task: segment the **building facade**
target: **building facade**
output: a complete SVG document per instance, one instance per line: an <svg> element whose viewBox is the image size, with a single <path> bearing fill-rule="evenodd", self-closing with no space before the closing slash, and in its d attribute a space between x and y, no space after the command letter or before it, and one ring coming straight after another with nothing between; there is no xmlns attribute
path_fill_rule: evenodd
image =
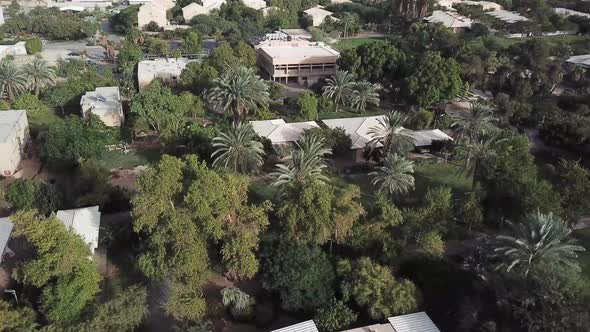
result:
<svg viewBox="0 0 590 332"><path fill-rule="evenodd" d="M4 111L0 112L0 157L0 174L3 176L11 176L17 169L23 157L24 150L29 138L29 126L26 111L22 110L13 110L9 111Z"/></svg>

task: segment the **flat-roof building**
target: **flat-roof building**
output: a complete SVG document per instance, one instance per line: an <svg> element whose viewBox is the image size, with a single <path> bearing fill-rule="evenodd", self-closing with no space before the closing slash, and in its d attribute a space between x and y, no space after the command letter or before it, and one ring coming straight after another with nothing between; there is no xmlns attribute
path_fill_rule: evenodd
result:
<svg viewBox="0 0 590 332"><path fill-rule="evenodd" d="M271 41L261 46L257 49L257 63L265 72L268 76L270 80L287 83L292 82L296 82L300 85L305 86L311 86L320 79L334 75L337 70L337 61L340 55L337 51L321 43L316 42L312 43L305 41L297 40L299 41Z"/></svg>
<svg viewBox="0 0 590 332"><path fill-rule="evenodd" d="M202 4L192 3L182 8L182 11L185 22L189 22L193 17L200 15L209 15L213 10L221 8L221 5L225 3L225 0L202 0Z"/></svg>
<svg viewBox="0 0 590 332"><path fill-rule="evenodd" d="M266 1L264 0L242 0L245 6L256 10L260 10L266 8Z"/></svg>
<svg viewBox="0 0 590 332"><path fill-rule="evenodd" d="M8 111L0 111L0 157L0 174L4 176L11 176L17 169L22 159L25 147L29 137L29 126L26 111L22 110L12 110Z"/></svg>
<svg viewBox="0 0 590 332"><path fill-rule="evenodd" d="M57 212L56 217L65 225L67 229L72 231L79 235L89 247L92 254L98 246L101 213L98 206L93 206L84 208L65 210L61 210Z"/></svg>
<svg viewBox="0 0 590 332"><path fill-rule="evenodd" d="M167 14L167 10L171 9L175 4L175 2L171 0L151 0L153 1L144 4L140 7L137 15L138 19L138 26L140 29L143 28L151 22L155 22L159 27L162 27L168 25Z"/></svg>
<svg viewBox="0 0 590 332"><path fill-rule="evenodd" d="M332 16L334 13L324 9L325 7L318 5L318 6L305 10L304 11L305 14L309 15L312 19L312 26L316 27L320 25L324 22L327 17L329 17L335 21L340 21L336 18Z"/></svg>
<svg viewBox="0 0 590 332"><path fill-rule="evenodd" d="M82 97L80 102L82 115L87 118L89 114L93 114L97 116L104 122L106 126L114 127L118 127L122 125L124 121L124 117L120 94L119 87L98 87L93 91L87 91Z"/></svg>
<svg viewBox="0 0 590 332"><path fill-rule="evenodd" d="M187 64L197 60L181 59L160 59L156 60L151 60L141 61L138 65L138 85L140 92L154 80L157 78L162 80L171 86L175 86L178 82L181 73L186 68Z"/></svg>

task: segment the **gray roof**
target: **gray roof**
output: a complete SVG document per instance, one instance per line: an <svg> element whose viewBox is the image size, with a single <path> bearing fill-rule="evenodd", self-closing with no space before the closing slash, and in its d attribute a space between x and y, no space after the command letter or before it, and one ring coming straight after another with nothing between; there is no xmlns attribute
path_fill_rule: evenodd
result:
<svg viewBox="0 0 590 332"><path fill-rule="evenodd" d="M12 231L14 225L9 218L0 218L0 264L2 260L2 256L4 252Z"/></svg>
<svg viewBox="0 0 590 332"><path fill-rule="evenodd" d="M318 332L318 330L313 320L309 320L304 322L293 325L272 331L273 332Z"/></svg>
<svg viewBox="0 0 590 332"><path fill-rule="evenodd" d="M440 331L425 312L418 312L410 314L398 316L388 318L388 320L393 327L395 332L440 332Z"/></svg>
<svg viewBox="0 0 590 332"><path fill-rule="evenodd" d="M70 230L73 230L76 234L80 235L84 241L88 244L92 253L98 247L100 220L101 214L99 210L99 206L93 206L84 208L65 210L59 210L55 216Z"/></svg>

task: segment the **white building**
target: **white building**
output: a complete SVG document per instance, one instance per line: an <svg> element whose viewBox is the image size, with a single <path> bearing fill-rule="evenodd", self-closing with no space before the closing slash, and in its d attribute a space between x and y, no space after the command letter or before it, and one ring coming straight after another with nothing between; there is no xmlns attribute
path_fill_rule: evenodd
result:
<svg viewBox="0 0 590 332"><path fill-rule="evenodd" d="M124 121L124 117L120 94L119 91L119 87L98 87L93 91L87 91L82 97L80 103L82 116L87 117L91 113L97 116L104 122L106 126L115 127L120 127Z"/></svg>
<svg viewBox="0 0 590 332"><path fill-rule="evenodd" d="M5 58L5 57L10 55L13 56L27 55L26 49L24 40L13 45L0 45L0 60Z"/></svg>
<svg viewBox="0 0 590 332"><path fill-rule="evenodd" d="M65 225L67 229L72 231L79 235L90 248L92 254L98 246L99 237L100 221L101 214L98 206L93 206L91 207L58 211L56 217Z"/></svg>
<svg viewBox="0 0 590 332"><path fill-rule="evenodd" d="M351 148L354 152L354 159L361 162L364 158L364 150L373 138L371 132L373 128L380 128L385 118L385 115L377 116L359 117L321 120L326 126L333 129L342 128L347 135L351 138ZM437 129L431 130L424 130L414 131L401 128L407 136L412 137L416 148L425 148L432 145L436 141L443 141L452 140L452 138L443 132Z"/></svg>
<svg viewBox="0 0 590 332"><path fill-rule="evenodd" d="M579 16L587 18L590 18L590 14L573 10L568 9L564 8L556 8L554 9L557 14L568 17L571 16Z"/></svg>
<svg viewBox="0 0 590 332"><path fill-rule="evenodd" d="M590 54L586 54L584 55L580 55L572 56L565 61L571 64L578 65L585 67L590 67Z"/></svg>
<svg viewBox="0 0 590 332"><path fill-rule="evenodd" d="M83 11L104 10L109 7L112 7L113 5L112 1L102 0L73 0L65 2L61 1L51 1L47 3L47 8L57 8L61 11L74 11L79 12Z"/></svg>
<svg viewBox="0 0 590 332"><path fill-rule="evenodd" d="M529 19L516 12L514 12L503 10L493 10L495 11L487 12L486 14L494 17L507 23L514 23L519 22L528 21Z"/></svg>
<svg viewBox="0 0 590 332"><path fill-rule="evenodd" d="M430 23L439 23L448 28L456 32L464 31L471 28L472 24L472 20L455 12L447 11L435 10L430 17L425 18L426 21Z"/></svg>
<svg viewBox="0 0 590 332"><path fill-rule="evenodd" d="M297 142L305 130L313 128L319 128L319 125L314 121L287 123L282 119L273 119L275 120L253 121L249 121L258 136L266 138L270 140L272 144L285 144Z"/></svg>
<svg viewBox="0 0 590 332"><path fill-rule="evenodd" d="M0 262L1 264L2 260L3 257L6 252L10 252L10 250L7 245L11 235L14 225L10 219L8 218L0 218Z"/></svg>
<svg viewBox="0 0 590 332"><path fill-rule="evenodd" d="M318 6L305 10L304 12L312 18L312 26L316 27L322 24L327 17L331 17L334 21L338 21L338 19L333 17L333 13L327 10L325 10L323 6L318 5Z"/></svg>
<svg viewBox="0 0 590 332"><path fill-rule="evenodd" d="M313 320L310 320L289 326L271 331L272 332L319 332Z"/></svg>
<svg viewBox="0 0 590 332"><path fill-rule="evenodd" d="M266 1L264 0L242 0L245 6L256 10L260 10L266 8Z"/></svg>
<svg viewBox="0 0 590 332"><path fill-rule="evenodd" d="M193 17L200 15L208 15L214 10L221 8L221 5L225 3L225 0L202 0L202 6L196 3L192 3L182 8L183 15L185 22L189 22Z"/></svg>
<svg viewBox="0 0 590 332"><path fill-rule="evenodd" d="M197 60L179 59L160 59L156 60L151 60L141 61L138 65L138 86L140 91L150 84L156 78L160 79L172 86L176 85L183 70L186 68L187 64Z"/></svg>
<svg viewBox="0 0 590 332"><path fill-rule="evenodd" d="M22 159L25 147L29 138L29 126L26 111L22 110L12 110L10 111L0 111L0 157L0 174L4 176L11 176L17 169Z"/></svg>
<svg viewBox="0 0 590 332"><path fill-rule="evenodd" d="M138 17L138 27L141 29L147 25L151 22L155 22L159 27L163 27L169 24L166 13L170 9L175 6L175 2L171 0L151 0L153 1L144 4L139 8Z"/></svg>

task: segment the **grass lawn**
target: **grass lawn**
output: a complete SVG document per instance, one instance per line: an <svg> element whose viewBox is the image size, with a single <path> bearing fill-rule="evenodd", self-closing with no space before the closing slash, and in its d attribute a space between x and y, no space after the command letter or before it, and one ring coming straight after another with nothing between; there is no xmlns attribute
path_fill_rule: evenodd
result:
<svg viewBox="0 0 590 332"><path fill-rule="evenodd" d="M590 228L586 228L586 229L574 231L574 235L578 240L578 244L586 248L586 251L580 254L579 257L580 263L583 273L588 281L590 281Z"/></svg>
<svg viewBox="0 0 590 332"><path fill-rule="evenodd" d="M339 50L349 49L350 48L354 48L364 44L374 42L387 40L386 39L385 37L370 37L366 38L360 38L342 39L333 45L333 46Z"/></svg>
<svg viewBox="0 0 590 332"><path fill-rule="evenodd" d="M415 181L416 193L419 195L425 195L429 187L443 186L447 186L451 188L455 194L461 194L471 191L472 178L457 174L459 167L450 163L426 161L416 163L414 168L415 172Z"/></svg>
<svg viewBox="0 0 590 332"><path fill-rule="evenodd" d="M585 50L587 47L588 37L581 35L569 35L547 36L537 36L521 38L509 38L502 36L495 35L488 37L494 41L494 44L497 44L504 48L510 47L515 44L521 43L531 39L542 39L549 42L552 47L557 46L559 43L564 42L570 45L575 49ZM481 38L477 38L468 43L472 44L476 44L481 42Z"/></svg>
<svg viewBox="0 0 590 332"><path fill-rule="evenodd" d="M121 151L106 151L102 156L101 161L107 169L120 168L132 168L139 165L145 165L160 159L161 154L159 149L155 149L151 150L144 150L140 151L134 150L130 150L126 154Z"/></svg>

